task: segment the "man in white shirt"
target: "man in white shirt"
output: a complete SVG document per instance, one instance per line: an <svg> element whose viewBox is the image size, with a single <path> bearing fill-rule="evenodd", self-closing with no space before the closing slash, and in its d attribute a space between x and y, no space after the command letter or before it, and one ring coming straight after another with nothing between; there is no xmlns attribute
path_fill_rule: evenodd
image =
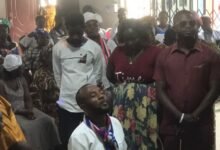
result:
<svg viewBox="0 0 220 150"><path fill-rule="evenodd" d="M62 143L64 149L67 149L67 145L69 137L73 131L83 119L83 112L78 105L75 98L76 93L81 86L88 83L93 83L101 81L103 63L101 57L101 49L96 43L91 40L84 37L83 36L85 24L84 22L84 18L82 14L73 14L66 17L65 20L67 29L69 36L66 38L62 39L54 46L53 51L53 68L55 79L60 90L59 100L57 101L58 107L59 125L59 129Z"/></svg>
<svg viewBox="0 0 220 150"><path fill-rule="evenodd" d="M105 87L109 87L110 85L110 84L106 76L106 66L108 62L108 58L109 58L113 50L115 49L116 45L115 43L115 46L109 46L108 44L108 40L102 37L99 33L99 23L101 22L100 17L98 14L89 12L86 12L82 15L84 15L85 25L85 30L86 36L95 42L100 46L102 53L102 58L104 63L103 66L103 71L102 82ZM112 42L114 42L113 40Z"/></svg>
<svg viewBox="0 0 220 150"><path fill-rule="evenodd" d="M220 31L214 30L212 29L211 24L212 23L210 17L206 16L202 16L201 18L202 22L201 28L203 29L198 33L199 39L201 39L208 43L211 43L220 44L219 41L220 43Z"/></svg>
<svg viewBox="0 0 220 150"><path fill-rule="evenodd" d="M79 106L84 110L85 114L83 122L75 129L71 136L69 140L68 146L68 150L127 150L127 146L124 135L122 127L119 121L115 118L108 115L109 110L111 105L107 95L103 88L92 84L88 84L80 88L76 95L76 99Z"/></svg>

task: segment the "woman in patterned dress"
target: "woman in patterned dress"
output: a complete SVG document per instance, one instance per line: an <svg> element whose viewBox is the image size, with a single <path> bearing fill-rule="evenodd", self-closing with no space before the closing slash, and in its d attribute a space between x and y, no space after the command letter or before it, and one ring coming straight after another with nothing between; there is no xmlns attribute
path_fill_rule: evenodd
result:
<svg viewBox="0 0 220 150"><path fill-rule="evenodd" d="M157 139L157 102L155 98L155 86L154 81L152 77L154 72L154 68L156 61L156 59L161 49L151 45L150 33L146 33L153 30L147 30L136 20L131 19L123 22L119 28L119 36L120 42L125 43L121 46L116 48L109 60L109 63L107 69L107 76L110 81L114 84L113 92L115 96L115 99L113 103L113 115L117 117L121 122L124 129L127 145L128 143L128 149L133 150L155 150L157 147L156 141Z"/></svg>
<svg viewBox="0 0 220 150"><path fill-rule="evenodd" d="M40 63L41 63L39 68L38 68L34 74L33 79L32 87L35 88L35 91L38 96L36 97L39 98L42 105L41 108L42 111L56 119L56 123L58 120L57 114L56 111L56 100L58 100L59 96L59 89L56 84L53 73L52 68L52 48L50 47L41 50L39 58Z"/></svg>

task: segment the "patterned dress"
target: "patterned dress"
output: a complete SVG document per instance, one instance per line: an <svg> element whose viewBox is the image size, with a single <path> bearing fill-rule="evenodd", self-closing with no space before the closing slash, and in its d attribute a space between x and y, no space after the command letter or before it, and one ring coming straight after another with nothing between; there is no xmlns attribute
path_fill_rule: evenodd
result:
<svg viewBox="0 0 220 150"><path fill-rule="evenodd" d="M126 84L122 84L115 86L114 91L115 95L114 108L113 115L117 117L121 122L124 129L126 141L128 145L129 149L134 150L138 149L143 150L155 150L157 146L156 147L157 135L157 102L155 98L155 88L153 84L145 85L147 84L128 83L124 83Z"/></svg>
<svg viewBox="0 0 220 150"><path fill-rule="evenodd" d="M39 95L35 99L36 102L38 97L39 98L41 105L41 110L47 114L53 117L58 121L56 110L56 100L58 100L59 94L59 90L56 84L53 74L53 72L46 68L42 67L40 67L35 73L33 79L32 87L35 88L35 92Z"/></svg>
<svg viewBox="0 0 220 150"><path fill-rule="evenodd" d="M157 150L157 143L156 145L157 138L157 101L155 98L155 84L152 78L154 70L156 59L161 49L151 46L146 48L137 58L134 62L129 62L128 58L125 54L123 48L118 48L115 50L110 58L109 63L113 69L112 74L114 82L115 82L113 90L115 98L113 104L113 116L117 117L121 123L123 127L127 144L129 150Z"/></svg>

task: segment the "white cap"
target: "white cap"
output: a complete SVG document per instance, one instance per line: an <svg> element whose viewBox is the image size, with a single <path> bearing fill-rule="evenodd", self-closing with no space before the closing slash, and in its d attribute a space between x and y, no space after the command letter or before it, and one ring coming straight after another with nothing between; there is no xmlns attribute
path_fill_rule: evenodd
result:
<svg viewBox="0 0 220 150"><path fill-rule="evenodd" d="M4 57L3 67L8 71L12 71L18 68L22 65L22 60L20 55L10 54L8 55L6 55L5 59Z"/></svg>
<svg viewBox="0 0 220 150"><path fill-rule="evenodd" d="M103 21L101 16L98 14L89 12L85 12L83 15L84 17L85 23L91 20L95 20L99 23L103 23L101 22Z"/></svg>

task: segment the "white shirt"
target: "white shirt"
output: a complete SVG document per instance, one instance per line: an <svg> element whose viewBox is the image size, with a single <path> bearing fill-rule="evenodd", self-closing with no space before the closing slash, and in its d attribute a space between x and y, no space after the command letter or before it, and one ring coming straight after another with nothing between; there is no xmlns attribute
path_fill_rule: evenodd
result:
<svg viewBox="0 0 220 150"><path fill-rule="evenodd" d="M110 50L112 54L113 52L117 46L117 45L114 40L110 39L109 39L106 44L107 44L107 45Z"/></svg>
<svg viewBox="0 0 220 150"><path fill-rule="evenodd" d="M79 107L76 102L75 95L79 88L86 84L91 83L95 83L102 80L103 68L103 64L101 55L101 49L96 43L89 39L79 48L75 48L68 44L65 37L59 41L53 48L53 66L54 76L57 84L60 89L60 94L59 99L57 103L60 107L70 112L83 112Z"/></svg>
<svg viewBox="0 0 220 150"><path fill-rule="evenodd" d="M206 37L205 34L204 30L202 30L198 33L199 39L200 39L204 40L209 43L216 43L216 40L220 40L220 31L213 30L212 34L208 39L204 38Z"/></svg>
<svg viewBox="0 0 220 150"><path fill-rule="evenodd" d="M161 43L164 43L164 35L166 34L156 34L155 37L155 39Z"/></svg>
<svg viewBox="0 0 220 150"><path fill-rule="evenodd" d="M68 145L68 150L105 150L105 148L103 144L99 139L93 130L92 130L83 122L75 129L70 137ZM127 150L127 145L125 141L124 133L122 127L120 123L116 118L112 117L110 117L113 128L114 135L118 144L119 148L118 150Z"/></svg>

